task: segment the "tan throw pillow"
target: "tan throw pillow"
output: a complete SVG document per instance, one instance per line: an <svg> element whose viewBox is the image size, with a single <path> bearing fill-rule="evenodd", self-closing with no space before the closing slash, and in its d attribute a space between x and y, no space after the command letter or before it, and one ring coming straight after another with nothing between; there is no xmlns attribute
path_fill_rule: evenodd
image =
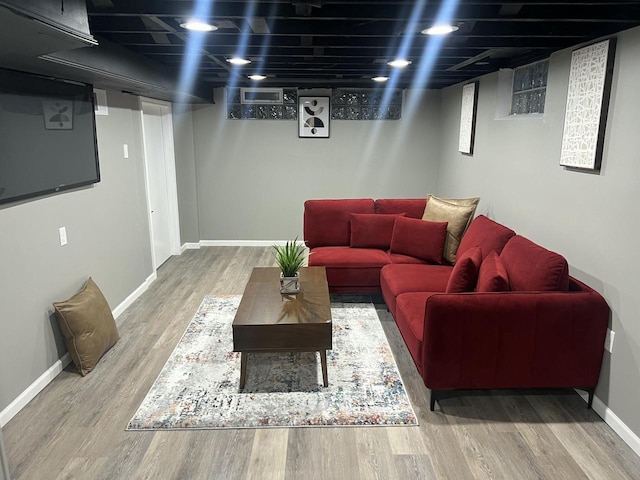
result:
<svg viewBox="0 0 640 480"><path fill-rule="evenodd" d="M60 327L64 336L66 346L80 374L84 376L92 370L103 355L107 351L118 341L119 335L111 310L105 298L98 287L90 277L83 288L67 301L53 303Z"/></svg>
<svg viewBox="0 0 640 480"><path fill-rule="evenodd" d="M447 237L445 242L443 258L451 263L455 263L456 254L463 235L466 229L472 220L479 200L477 197L465 199L442 199L432 195L428 195L425 210L422 219L435 222L447 222Z"/></svg>

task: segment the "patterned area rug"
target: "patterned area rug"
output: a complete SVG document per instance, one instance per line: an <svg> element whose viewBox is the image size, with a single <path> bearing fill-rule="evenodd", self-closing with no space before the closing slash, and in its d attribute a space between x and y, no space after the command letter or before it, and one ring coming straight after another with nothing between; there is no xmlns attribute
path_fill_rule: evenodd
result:
<svg viewBox="0 0 640 480"><path fill-rule="evenodd" d="M333 333L333 350L327 352L329 387L323 387L319 353L249 354L245 390L239 392L240 354L232 351L232 322L240 300L240 296L207 297L204 301L138 410L128 425L127 430L149 430L322 426L417 425L417 420L405 390L394 359L373 304L332 303Z"/></svg>

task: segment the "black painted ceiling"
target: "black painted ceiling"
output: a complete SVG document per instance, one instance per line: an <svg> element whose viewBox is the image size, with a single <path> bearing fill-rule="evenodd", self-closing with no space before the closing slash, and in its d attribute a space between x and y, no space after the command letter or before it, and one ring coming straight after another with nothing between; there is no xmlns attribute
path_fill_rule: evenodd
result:
<svg viewBox="0 0 640 480"><path fill-rule="evenodd" d="M168 75L177 76L190 63L200 81L216 86L257 84L246 79L250 73L261 73L268 76L259 86L338 87L371 87L374 75L393 75L393 84L401 88L414 87L442 88L503 68L511 68L549 57L552 52L589 41L640 25L640 1L556 1L552 0L508 1L467 0L451 1L392 1L272 0L204 1L205 18L219 27L217 31L195 35L187 33L180 25L194 14L197 2L184 0L87 0L90 30L97 39L104 38L151 59L165 68ZM459 27L458 31L441 38L422 35L420 31L432 25L448 7L451 11L451 23ZM392 70L385 62L403 55L413 63L403 70ZM242 55L252 60L251 64L237 68L225 61L235 55Z"/></svg>

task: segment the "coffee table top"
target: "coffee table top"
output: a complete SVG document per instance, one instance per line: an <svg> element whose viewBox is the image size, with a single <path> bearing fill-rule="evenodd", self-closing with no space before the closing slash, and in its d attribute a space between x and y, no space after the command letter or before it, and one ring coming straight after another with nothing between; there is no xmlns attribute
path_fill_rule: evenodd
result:
<svg viewBox="0 0 640 480"><path fill-rule="evenodd" d="M255 267L245 289L241 302L233 322L233 326L264 325L292 325L331 324L330 300L325 267L304 267L299 271L301 291L297 294L291 295L284 295L280 293L280 269L276 267Z"/></svg>

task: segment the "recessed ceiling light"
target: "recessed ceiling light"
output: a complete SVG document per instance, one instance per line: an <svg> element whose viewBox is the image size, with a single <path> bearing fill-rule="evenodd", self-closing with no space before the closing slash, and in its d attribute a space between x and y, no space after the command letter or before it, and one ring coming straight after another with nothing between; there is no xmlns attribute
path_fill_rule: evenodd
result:
<svg viewBox="0 0 640 480"><path fill-rule="evenodd" d="M195 20L190 20L186 22L179 25L181 27L188 30L195 31L205 32L214 31L218 29L218 27L201 21Z"/></svg>
<svg viewBox="0 0 640 480"><path fill-rule="evenodd" d="M456 31L460 28L457 26L446 24L441 24L439 25L435 25L429 28L422 30L421 33L427 35L446 35Z"/></svg>
<svg viewBox="0 0 640 480"><path fill-rule="evenodd" d="M397 68L403 68L407 66L412 63L410 60L402 59L396 59L387 63L388 65Z"/></svg>
<svg viewBox="0 0 640 480"><path fill-rule="evenodd" d="M385 82L389 80L389 77L383 76L375 76L377 77L372 77L371 79L376 82Z"/></svg>
<svg viewBox="0 0 640 480"><path fill-rule="evenodd" d="M248 78L255 81L259 81L263 80L267 78L266 75L254 74L253 75L249 75Z"/></svg>
<svg viewBox="0 0 640 480"><path fill-rule="evenodd" d="M250 60L238 57L234 57L226 60L229 62L235 65L245 65L251 63L251 61Z"/></svg>

